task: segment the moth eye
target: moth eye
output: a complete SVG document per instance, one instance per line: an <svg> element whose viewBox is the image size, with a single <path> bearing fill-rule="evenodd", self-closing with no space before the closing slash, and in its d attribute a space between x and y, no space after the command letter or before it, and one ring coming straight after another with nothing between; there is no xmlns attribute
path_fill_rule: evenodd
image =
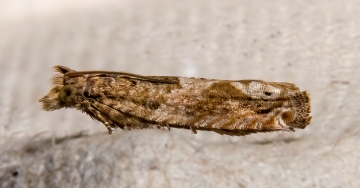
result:
<svg viewBox="0 0 360 188"><path fill-rule="evenodd" d="M76 95L77 91L76 87L72 85L67 85L63 87L62 87L59 92L59 96L62 102L67 103L65 104L70 104L74 102L75 100Z"/></svg>

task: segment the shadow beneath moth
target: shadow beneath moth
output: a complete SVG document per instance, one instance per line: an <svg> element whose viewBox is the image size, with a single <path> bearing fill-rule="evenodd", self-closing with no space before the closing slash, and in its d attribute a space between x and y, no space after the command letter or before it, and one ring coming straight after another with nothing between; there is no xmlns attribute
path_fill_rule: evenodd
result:
<svg viewBox="0 0 360 188"><path fill-rule="evenodd" d="M52 79L54 87L48 94L39 100L42 104L42 108L47 111L57 110L63 108L74 108L86 113L92 118L104 123L110 135L115 128L130 130L136 129L163 128L176 128L191 129L195 134L197 130L212 131L222 134L234 136L240 136L252 133L278 131L293 131L297 128L303 129L310 123L311 119L310 113L311 109L308 91L301 91L293 83L279 82L267 82L259 80L222 80L198 78L192 78L165 76L143 76L129 73L105 71L76 71L63 66L54 66L57 73Z"/></svg>

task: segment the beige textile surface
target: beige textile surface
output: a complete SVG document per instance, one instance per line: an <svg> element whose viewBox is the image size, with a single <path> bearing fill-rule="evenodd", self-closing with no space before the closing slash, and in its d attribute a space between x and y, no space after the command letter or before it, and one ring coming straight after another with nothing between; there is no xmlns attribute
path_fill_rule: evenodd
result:
<svg viewBox="0 0 360 188"><path fill-rule="evenodd" d="M360 111L360 52L360 1L258 0L205 0L201 1L185 0L180 1L152 0L93 1L47 0L0 0L0 166L0 187L360 187L359 117ZM131 72L146 75L172 75L227 79L261 79L269 81L284 81L296 83L300 88L311 93L313 122L305 129L290 133L255 134L244 137L230 137L208 132L198 132L197 136L186 130L143 130L127 132L118 130L111 136L107 136L105 127L81 112L70 109L48 112L42 111L38 99L45 95L52 87L49 80L53 73L52 67L58 64L78 70L110 70Z"/></svg>

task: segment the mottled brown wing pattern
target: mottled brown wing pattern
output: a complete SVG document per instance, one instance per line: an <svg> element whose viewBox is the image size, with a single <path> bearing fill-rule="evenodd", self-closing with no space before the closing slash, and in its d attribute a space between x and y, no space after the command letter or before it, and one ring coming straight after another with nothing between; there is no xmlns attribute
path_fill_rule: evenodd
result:
<svg viewBox="0 0 360 188"><path fill-rule="evenodd" d="M129 130L151 128L169 128L167 127L190 129L194 132L198 130L206 130L228 135L245 135L250 133L276 131L292 131L296 128L305 128L310 122L310 100L307 91L302 92L294 84L288 83L265 82L260 80L237 80L239 81L161 76L144 76L121 72L99 71L84 71L80 72L61 66L54 67L59 74L55 75L53 79L54 87L46 96L40 99L44 110L56 110L62 108L75 108L87 113L91 117L103 123L111 134L113 129L118 128Z"/></svg>

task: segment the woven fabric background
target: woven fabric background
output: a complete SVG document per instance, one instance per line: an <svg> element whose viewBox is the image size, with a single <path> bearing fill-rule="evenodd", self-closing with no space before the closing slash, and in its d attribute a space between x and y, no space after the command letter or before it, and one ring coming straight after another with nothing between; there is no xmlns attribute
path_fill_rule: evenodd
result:
<svg viewBox="0 0 360 188"><path fill-rule="evenodd" d="M170 0L103 0L81 1L59 0L0 0L0 187L297 187L360 187L360 175L360 84L360 2L355 0L344 1L264 0L195 0L174 1ZM162 75L185 76L225 79L260 79L268 81L283 81L296 83L300 88L311 93L313 122L305 129L290 133L255 134L244 137L231 137L209 132L200 132L196 135L187 130L142 130L129 132L118 130L111 136L107 135L105 127L79 111L66 109L50 112L42 111L38 100L52 88L50 80L54 65L64 65L76 70L108 70L129 72L146 75Z"/></svg>

